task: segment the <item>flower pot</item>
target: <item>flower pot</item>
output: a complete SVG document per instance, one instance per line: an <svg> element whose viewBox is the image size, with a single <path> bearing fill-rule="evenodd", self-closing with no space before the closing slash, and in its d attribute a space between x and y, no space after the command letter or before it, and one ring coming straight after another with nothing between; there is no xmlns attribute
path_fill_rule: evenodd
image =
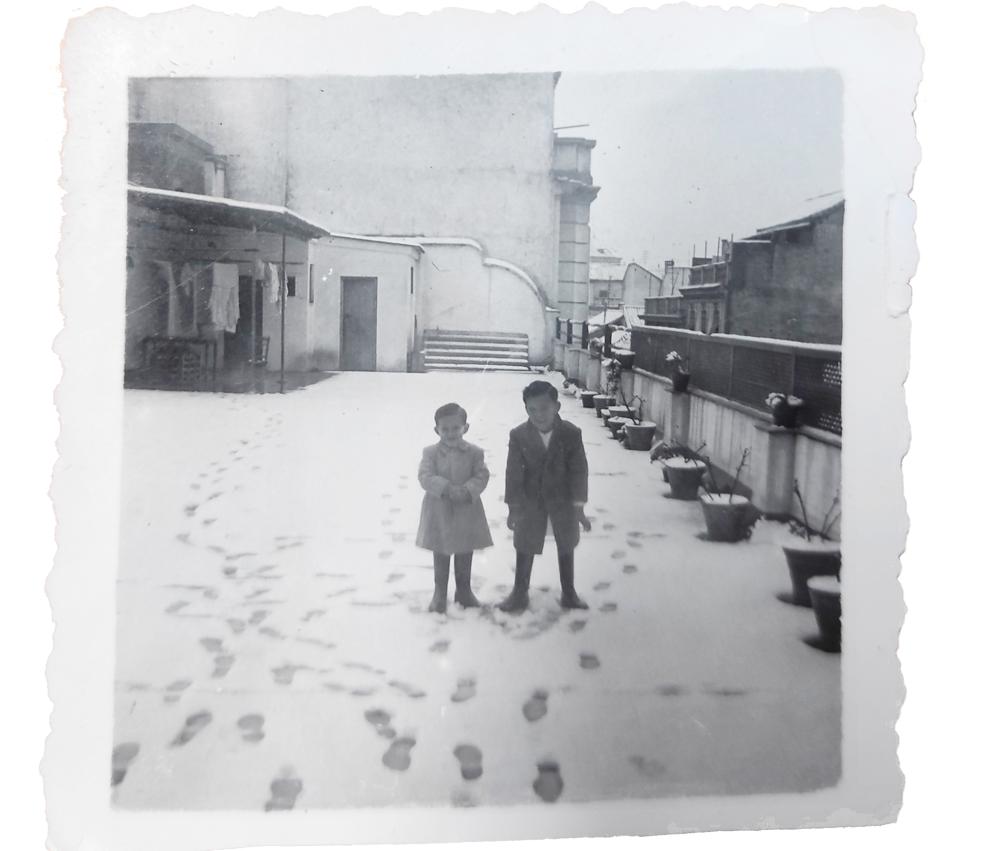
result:
<svg viewBox="0 0 987 851"><path fill-rule="evenodd" d="M607 426L610 430L613 437L615 438L619 438L619 433L626 424L633 422L628 418L615 416L611 416L607 422Z"/></svg>
<svg viewBox="0 0 987 851"><path fill-rule="evenodd" d="M840 548L838 542L822 541L795 541L782 546L788 565L792 587L792 592L782 592L776 595L779 600L790 604L808 607L812 605L807 584L812 577L820 576L839 577L841 562Z"/></svg>
<svg viewBox="0 0 987 851"><path fill-rule="evenodd" d="M615 352L614 357L620 365L621 369L625 370L633 368L635 356L634 352L630 351L628 352Z"/></svg>
<svg viewBox="0 0 987 851"><path fill-rule="evenodd" d="M705 494L700 499L707 528L708 540L722 542L736 542L749 537L753 519L753 514L749 500L745 497L722 494L711 495Z"/></svg>
<svg viewBox="0 0 987 851"><path fill-rule="evenodd" d="M675 458L667 460L665 466L670 487L670 498L685 500L696 500L698 496L698 490L707 468L705 464L684 459Z"/></svg>
<svg viewBox="0 0 987 851"><path fill-rule="evenodd" d="M804 641L811 646L826 652L835 653L841 651L841 592L839 580L831 576L817 576L808 580L808 590L819 630L819 635L806 637Z"/></svg>
<svg viewBox="0 0 987 851"><path fill-rule="evenodd" d="M592 409L594 406L594 396L596 395L595 391L587 390L582 390L579 395L581 401L584 408Z"/></svg>
<svg viewBox="0 0 987 851"><path fill-rule="evenodd" d="M596 410L597 416L602 418L602 413L604 409L608 409L611 405L616 403L615 397L604 394L598 394L593 397L593 404Z"/></svg>
<svg viewBox="0 0 987 851"><path fill-rule="evenodd" d="M785 402L781 402L771 408L774 425L786 428L797 428L800 406L791 406Z"/></svg>
<svg viewBox="0 0 987 851"><path fill-rule="evenodd" d="M644 421L639 423L629 422L625 424L624 428L626 436L625 448L638 451L646 451L650 450L657 426L656 422Z"/></svg>
<svg viewBox="0 0 987 851"><path fill-rule="evenodd" d="M622 405L610 405L609 407L603 410L610 412L607 416L612 417L622 417L629 418L630 412L630 408Z"/></svg>
<svg viewBox="0 0 987 851"><path fill-rule="evenodd" d="M676 371L671 375L672 388L674 392L685 392L689 386L690 374Z"/></svg>

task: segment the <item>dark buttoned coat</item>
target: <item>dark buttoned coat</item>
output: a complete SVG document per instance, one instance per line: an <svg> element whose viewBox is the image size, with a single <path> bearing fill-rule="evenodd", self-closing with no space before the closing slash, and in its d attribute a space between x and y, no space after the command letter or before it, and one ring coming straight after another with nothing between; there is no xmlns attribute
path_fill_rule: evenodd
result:
<svg viewBox="0 0 987 851"><path fill-rule="evenodd" d="M575 504L585 504L588 494L588 468L580 428L556 416L549 445L545 447L538 429L529 421L510 431L506 476L505 500L515 518L514 545L519 552L538 555L543 551L549 517L558 548L562 552L572 551L578 543L580 535L579 514Z"/></svg>

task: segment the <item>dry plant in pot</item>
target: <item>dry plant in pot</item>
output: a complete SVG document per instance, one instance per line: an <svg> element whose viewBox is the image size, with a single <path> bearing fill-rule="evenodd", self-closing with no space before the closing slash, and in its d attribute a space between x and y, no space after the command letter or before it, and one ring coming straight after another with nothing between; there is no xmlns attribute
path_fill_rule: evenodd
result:
<svg viewBox="0 0 987 851"><path fill-rule="evenodd" d="M830 540L829 536L840 516L839 507L839 494L837 494L825 516L819 532L813 532L809 524L805 502L797 479L794 484L794 493L799 505L802 517L801 522L793 521L789 524L793 536L782 546L788 566L792 587L791 592L780 592L775 596L784 602L805 607L813 606L807 582L813 577L822 576L839 577L841 566L841 551L839 542Z"/></svg>
<svg viewBox="0 0 987 851"><path fill-rule="evenodd" d="M645 451L650 450L657 427L656 423L642 419L640 415L644 408L646 402L642 397L635 395L628 401L621 389L620 393L622 405L628 410L630 422L625 422L622 428L625 448L637 451ZM639 404L637 408L633 407L636 400Z"/></svg>
<svg viewBox="0 0 987 851"><path fill-rule="evenodd" d="M685 454L671 456L662 460L667 482L670 486L669 498L684 500L696 500L703 478L707 471L707 464L702 459L701 453L706 443L702 443L698 449L694 451L684 447Z"/></svg>
<svg viewBox="0 0 987 851"><path fill-rule="evenodd" d="M699 497L707 527L707 539L711 541L726 542L735 542L748 539L758 514L747 498L736 494L741 472L746 465L750 454L750 449L744 449L730 485L725 489L721 489L717 483L712 463L707 459L709 486L703 485L704 494Z"/></svg>
<svg viewBox="0 0 987 851"><path fill-rule="evenodd" d="M665 359L667 363L671 365L673 370L671 376L672 386L673 392L684 392L687 390L690 378L690 373L688 367L688 359L679 354L677 351L672 351L667 354Z"/></svg>

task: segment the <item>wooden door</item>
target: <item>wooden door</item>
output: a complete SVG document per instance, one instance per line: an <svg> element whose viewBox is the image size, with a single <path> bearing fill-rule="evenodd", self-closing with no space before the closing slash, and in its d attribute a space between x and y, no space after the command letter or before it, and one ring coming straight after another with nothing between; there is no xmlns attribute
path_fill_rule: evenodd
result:
<svg viewBox="0 0 987 851"><path fill-rule="evenodd" d="M377 278L354 278L342 277L341 282L341 300L340 369L346 371L375 371L377 364L376 352L377 344Z"/></svg>

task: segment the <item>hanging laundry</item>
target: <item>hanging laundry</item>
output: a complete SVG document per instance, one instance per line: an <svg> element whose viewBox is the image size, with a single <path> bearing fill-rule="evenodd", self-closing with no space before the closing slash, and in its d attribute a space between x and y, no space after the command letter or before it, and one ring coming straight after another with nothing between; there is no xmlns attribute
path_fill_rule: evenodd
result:
<svg viewBox="0 0 987 851"><path fill-rule="evenodd" d="M239 316L239 268L237 264L214 264L212 268L212 288L209 304L212 321L217 328L230 332L235 332Z"/></svg>
<svg viewBox="0 0 987 851"><path fill-rule="evenodd" d="M281 288L281 284L279 270L276 264L269 262L265 264L265 274L264 279L269 303L276 304L279 302Z"/></svg>

